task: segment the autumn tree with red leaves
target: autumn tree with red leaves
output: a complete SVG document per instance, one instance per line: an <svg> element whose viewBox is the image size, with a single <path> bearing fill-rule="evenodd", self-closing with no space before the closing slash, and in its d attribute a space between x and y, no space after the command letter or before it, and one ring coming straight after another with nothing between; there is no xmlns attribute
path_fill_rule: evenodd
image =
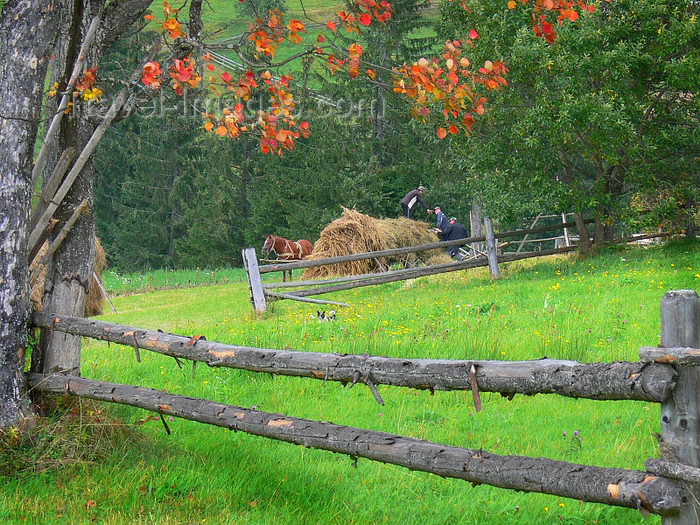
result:
<svg viewBox="0 0 700 525"><path fill-rule="evenodd" d="M238 101L221 114L204 114L204 128L232 139L249 132L258 138L260 151L281 154L295 146L294 142L312 131L304 121L297 122L293 112L296 104L289 77L276 78L271 72L280 44L301 46L289 61L311 55L323 58L332 73L343 71L353 78L361 73L372 77L374 65L364 62L362 46L355 44L343 49L333 45L335 33L358 34L366 25L391 23L392 7L386 0L355 0L351 8L325 23L326 35L319 34L313 46L303 46L301 37L307 30L304 23L272 10L252 22L245 38L256 49L252 59L240 53L251 69L240 77L204 78L201 50L201 0L191 0L188 24L180 21L181 12L164 2L161 15L147 15L152 0L64 0L47 7L8 0L0 15L2 69L0 115L3 126L29 126L18 131L16 144L0 144L7 171L18 176L1 178L4 202L14 220L3 227L3 269L7 275L1 284L3 345L2 350L3 406L19 407L22 394L18 378L23 370L24 330L28 313L27 300L16 302L26 291L25 249L9 248L26 237L32 175L27 155L33 149L38 120L47 46L55 43L50 84L56 96L46 104L47 119L57 123L56 134L48 138L39 158L48 163L33 170L49 176L68 147L82 152L70 172L76 178L54 215L58 222L54 237L82 200L92 201L94 173L89 157L110 123L139 102L130 79L118 94L106 93L114 97L111 108L104 116L90 111L90 104L104 95L99 67L106 50L131 28L157 17L163 34L134 76L151 88L185 94L191 89L218 89L232 93ZM507 65L495 59L472 65L465 50L479 36L477 27L462 38L450 40L441 56L395 66L392 89L414 101L413 115L435 127L438 137L470 132L484 112L489 93L506 85ZM94 221L89 214L79 217L67 239L55 253L48 269L45 308L63 315L81 315L91 280L94 249ZM46 332L32 365L36 371L80 373L80 340ZM589 9L586 4L535 0L532 27L550 41L556 37L547 18L553 13L563 19L574 20L572 9ZM251 115L243 113L241 104L258 88L268 91L270 106ZM21 116L10 110L17 88L28 96ZM4 412L0 425L5 428L16 424L22 416L17 409ZM22 63L6 59L20 48L30 58ZM29 63L31 72L20 86L12 85ZM83 76L74 83L73 67L84 62ZM169 51L165 59L154 56L163 43ZM6 193L19 188L17 195Z"/></svg>

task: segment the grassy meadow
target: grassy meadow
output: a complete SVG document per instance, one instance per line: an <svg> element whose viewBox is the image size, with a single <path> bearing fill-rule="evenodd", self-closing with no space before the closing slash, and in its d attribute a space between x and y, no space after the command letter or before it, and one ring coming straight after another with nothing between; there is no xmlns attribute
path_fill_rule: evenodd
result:
<svg viewBox="0 0 700 525"><path fill-rule="evenodd" d="M660 524L658 516L644 518L639 512L544 495L520 493L448 479L360 459L355 467L350 458L168 417L169 436L160 421L144 410L82 401L64 404L63 426L70 425L77 438L61 446L55 426L34 433L57 434L47 441L48 454L26 445L23 454L6 448L2 454L4 482L0 492L0 523L271 524L329 523L472 524ZM659 301L668 289L700 289L700 244L679 243L649 248L613 248L592 259L561 256L502 265L502 279L492 282L484 268L330 294L328 298L353 304L339 309L335 322L317 322L315 305L288 301L274 303L263 317L252 314L246 283L231 276L227 284L195 286L183 282L174 289L150 291L167 285L127 286L118 276L108 282L118 313L104 314L102 320L242 345L305 351L375 354L394 357L516 360L549 357L585 361L636 360L638 347L659 344ZM265 411L371 429L498 453L546 457L586 464L642 469L645 459L658 456L659 406L642 402L600 402L541 395L508 400L497 394L482 393L483 410L476 414L470 392L427 392L379 385L386 406L378 406L367 387L344 388L339 384L200 366L179 368L175 360L141 350L142 363L136 363L133 349L85 339L82 358L83 377L140 385Z"/></svg>

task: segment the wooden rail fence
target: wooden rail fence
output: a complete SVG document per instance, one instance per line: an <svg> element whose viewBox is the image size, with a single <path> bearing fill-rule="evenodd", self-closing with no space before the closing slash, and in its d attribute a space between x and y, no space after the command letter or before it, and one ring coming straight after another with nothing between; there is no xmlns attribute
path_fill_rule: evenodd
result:
<svg viewBox="0 0 700 525"><path fill-rule="evenodd" d="M492 277L497 278L499 274L499 262L510 262L523 259L570 252L577 248L571 245L553 249L530 252L498 254L498 244L500 240L563 229L567 230L576 226L575 222L565 222L556 225L495 233L490 219L486 217L484 221L486 235L468 237L463 239L431 243L423 245L406 247L321 259L279 263L259 266L254 247L245 249L242 253L248 280L251 302L255 310L262 313L267 310L267 299L290 299L321 304L348 305L344 303L309 298L309 296L323 294L360 287L399 281L430 275L467 269L488 266ZM261 276L266 273L324 266L360 260L377 260L387 257L417 253L454 246L462 246L486 241L486 257L477 255L471 259L440 264L323 280L303 281L284 283L263 283ZM278 288L293 287L298 288L310 285L310 288L283 293L271 291ZM587 219L584 224L592 223L594 219Z"/></svg>
<svg viewBox="0 0 700 525"><path fill-rule="evenodd" d="M556 225L495 233L490 218L484 218L486 235L400 248L340 256L322 259L274 263L260 266L254 248L246 248L242 252L249 287L250 299L254 309L261 314L267 310L267 299L288 299L319 304L350 306L345 303L334 301L311 299L310 296L363 287L455 271L488 266L492 278L499 278L499 264L525 259L566 253L578 249L571 242L568 230L575 226L575 222L565 222ZM317 267L361 260L380 260L381 258L421 252L455 246L464 246L486 241L486 252L485 256L477 252L473 258L452 262L382 272L315 280L263 283L262 275L267 273ZM529 235L558 230L565 230L567 240L566 245L558 248L526 252L520 252ZM498 253L499 240L506 239L523 236L517 251L506 253ZM615 242L633 242L643 239L668 236L667 232L648 235L639 235L621 239ZM298 288L287 292L273 291L282 288ZM584 224L592 223L594 219L587 219Z"/></svg>
<svg viewBox="0 0 700 525"><path fill-rule="evenodd" d="M123 385L61 375L28 375L30 387L43 392L61 393L136 406L159 413L164 424L166 414L310 447L361 457L445 476L517 490L542 493L631 508L663 516L663 525L697 525L700 509L700 296L693 290L668 291L661 303L661 347L640 348L640 362L584 363L548 359L520 362L402 359L363 355L345 355L272 350L223 344L91 320L58 316L39 312L33 313L33 325L130 346L140 362L140 350L148 350L173 357L180 366L183 359L219 366L348 383L365 383L379 403L383 403L376 385L380 384L436 390L472 390L476 407L480 406L479 391L501 392L505 395L546 393L603 400L627 399L661 403L661 458L649 458L643 471L582 465L542 458L494 455L485 451L453 447L396 435L257 411L130 385Z"/></svg>

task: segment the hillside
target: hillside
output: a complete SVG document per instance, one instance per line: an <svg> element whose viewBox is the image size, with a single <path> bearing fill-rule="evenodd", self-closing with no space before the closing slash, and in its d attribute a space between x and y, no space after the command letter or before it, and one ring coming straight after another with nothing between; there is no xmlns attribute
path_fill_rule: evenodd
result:
<svg viewBox="0 0 700 525"><path fill-rule="evenodd" d="M545 523L657 523L635 511L479 486L361 460L355 469L347 457L292 446L168 417L169 436L158 419L141 410L84 403L70 409L83 430L83 447L110 438L113 447L99 455L61 464L46 461L39 467L14 472L0 494L0 518L42 523L69 516L74 521L154 523ZM102 316L104 320L235 344L272 348L409 357L510 360L549 357L584 361L636 360L638 347L658 344L660 299L668 289L700 288L700 251L697 243L664 247L615 249L590 259L558 257L536 262L505 265L501 281L491 282L485 271L462 272L336 294L330 298L352 302L353 307L339 310L335 322L318 323L314 305L281 301L263 318L252 316L246 283L170 290L114 298L118 313ZM475 412L470 394L462 392L426 392L379 386L386 407L377 405L368 389L359 385L350 390L333 383L205 367L180 369L174 360L141 351L142 363L135 362L133 348L85 341L82 376L145 386L267 411L383 431L504 454L522 454L604 466L642 468L646 458L659 455L653 434L659 430L659 407L645 402L599 402L546 396L505 398L482 392L483 411ZM127 438L86 431L94 425L102 429L113 413ZM50 448L67 446L52 440Z"/></svg>

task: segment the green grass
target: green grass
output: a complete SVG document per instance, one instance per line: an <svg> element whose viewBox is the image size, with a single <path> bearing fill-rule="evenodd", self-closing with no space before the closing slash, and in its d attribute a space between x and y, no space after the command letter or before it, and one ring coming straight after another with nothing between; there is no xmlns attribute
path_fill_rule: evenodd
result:
<svg viewBox="0 0 700 525"><path fill-rule="evenodd" d="M640 249L613 249L591 260L560 257L502 265L502 279L491 283L485 270L461 272L331 294L327 298L353 303L350 308L339 308L336 322L317 323L315 305L287 301L275 303L263 317L252 314L246 282L119 296L114 299L119 313L101 316L103 320L237 344L312 351L380 354L385 356L521 360L546 356L591 361L635 360L639 347L659 344L659 301L668 289L700 289L700 251L697 243ZM166 523L297 524L301 523L508 524L659 524L658 517L645 518L636 511L536 494L525 494L452 480L360 459L355 469L350 458L176 419L167 422L173 434L167 436L159 420L146 421L125 438L115 440L112 454L55 468L31 469L7 477L0 492L0 523ZM507 400L496 394L482 393L483 410L476 414L469 392L429 392L379 386L386 407L377 405L367 387L343 388L340 384L204 367L179 369L174 360L142 351L142 363L136 363L133 348L86 340L83 347L83 377L140 385L266 411L395 433L452 445L589 464L641 469L647 457L658 456L659 406L641 402L599 402L544 395ZM101 405L128 425L144 419L149 413L127 407Z"/></svg>
<svg viewBox="0 0 700 525"><path fill-rule="evenodd" d="M123 295L127 294L151 292L159 290L218 284L239 283L246 281L245 271L241 268L230 268L228 269L216 269L174 270L166 269L156 270L146 273L137 272L128 274L121 274L112 270L105 271L102 276L103 284L109 295Z"/></svg>

